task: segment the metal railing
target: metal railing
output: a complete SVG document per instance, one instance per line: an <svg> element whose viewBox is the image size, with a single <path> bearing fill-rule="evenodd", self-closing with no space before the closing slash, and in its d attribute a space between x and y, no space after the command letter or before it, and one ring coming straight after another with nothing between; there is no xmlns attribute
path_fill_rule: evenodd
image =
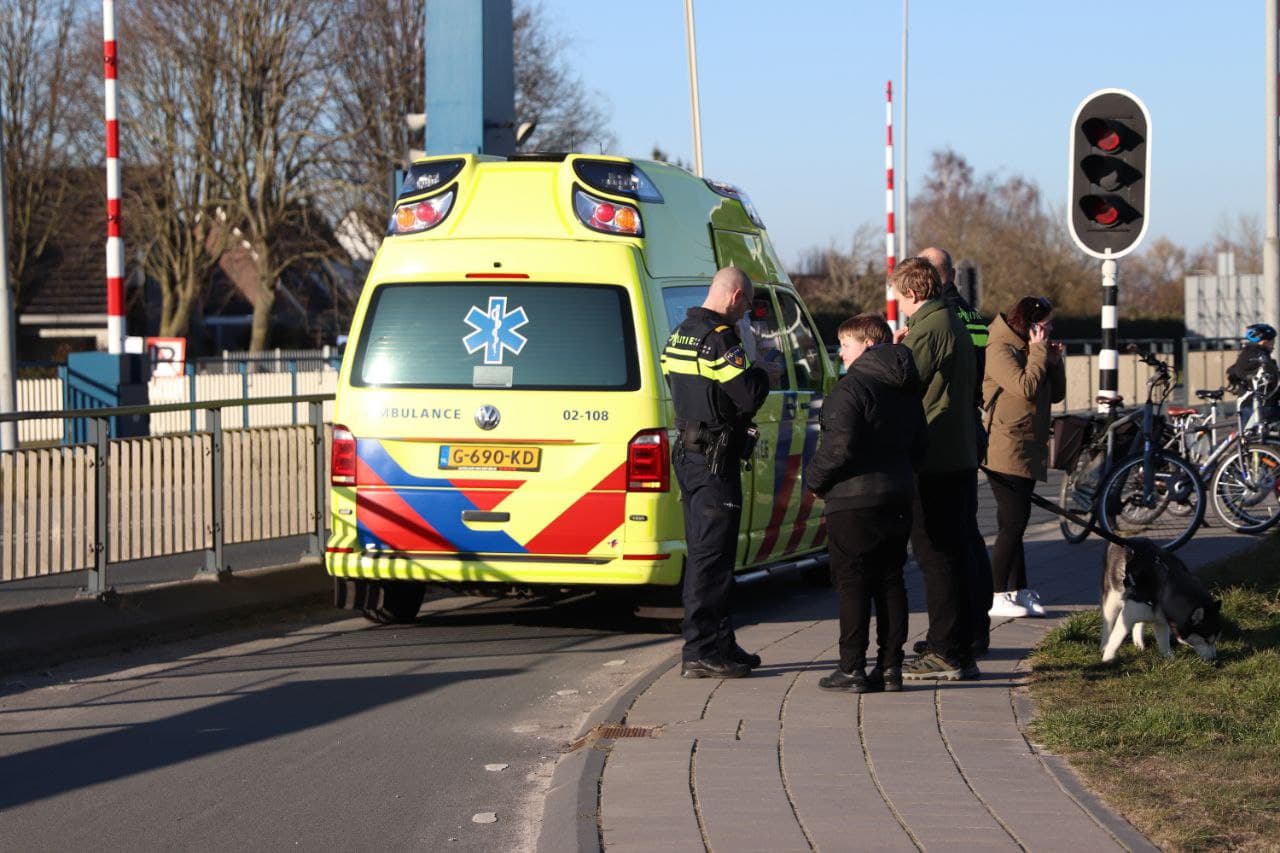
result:
<svg viewBox="0 0 1280 853"><path fill-rule="evenodd" d="M326 535L330 428L324 419L324 407L334 399L332 393L64 411L47 411L0 415L0 423L53 418L83 418L89 422L89 442L75 445L0 452L0 582L85 569L89 570L85 593L98 596L108 592L107 571L110 563L204 550L204 572L214 575L227 571L223 548L228 544L304 534L308 536L308 554L322 555ZM185 434L113 439L108 426L112 417L204 412L203 429ZM224 410L277 405L308 407L306 424L269 427L224 428Z"/></svg>
<svg viewBox="0 0 1280 853"><path fill-rule="evenodd" d="M203 400L227 400L237 395L249 402L257 398L333 393L336 389L337 372L328 368L308 370L294 365L297 369L277 373L248 371L199 373L189 364L185 375L174 377L154 377L148 385L151 404L195 403ZM22 413L53 413L47 418L32 417L19 423L18 436L22 444L62 440L64 432L61 409L66 407L64 379L59 375L52 378L24 378L17 381L17 408ZM229 411L225 426L262 426L296 424L305 419L301 404L250 408L246 401L237 412ZM151 419L151 434L194 432L197 428L195 409L188 411L168 411Z"/></svg>

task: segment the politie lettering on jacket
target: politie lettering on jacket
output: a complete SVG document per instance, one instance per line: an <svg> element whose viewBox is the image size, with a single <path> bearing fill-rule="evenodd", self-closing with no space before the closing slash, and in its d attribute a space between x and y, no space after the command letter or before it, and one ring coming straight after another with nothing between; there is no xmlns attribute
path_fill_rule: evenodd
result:
<svg viewBox="0 0 1280 853"><path fill-rule="evenodd" d="M462 418L461 408L427 408L405 407L386 407L381 409L378 416L385 419L398 418L458 420Z"/></svg>

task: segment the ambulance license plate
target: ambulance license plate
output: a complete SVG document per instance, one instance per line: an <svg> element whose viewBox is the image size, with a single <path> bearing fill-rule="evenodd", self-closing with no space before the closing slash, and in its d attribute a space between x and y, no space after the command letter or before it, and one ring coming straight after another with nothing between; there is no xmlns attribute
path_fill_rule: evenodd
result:
<svg viewBox="0 0 1280 853"><path fill-rule="evenodd" d="M541 448L497 445L442 445L440 449L439 469L447 470L539 471L541 462Z"/></svg>

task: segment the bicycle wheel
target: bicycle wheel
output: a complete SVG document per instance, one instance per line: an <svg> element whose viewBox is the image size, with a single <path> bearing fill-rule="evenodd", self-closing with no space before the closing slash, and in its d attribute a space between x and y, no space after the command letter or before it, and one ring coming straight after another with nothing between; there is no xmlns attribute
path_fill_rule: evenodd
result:
<svg viewBox="0 0 1280 853"><path fill-rule="evenodd" d="M1272 445L1249 445L1239 454L1229 455L1218 468L1212 479L1211 492L1215 511L1228 526L1239 532L1254 534L1263 533L1280 520L1280 447Z"/></svg>
<svg viewBox="0 0 1280 853"><path fill-rule="evenodd" d="M1087 481L1096 484L1099 459L1082 452L1073 469L1065 472L1060 486L1059 497L1059 505L1064 509L1092 522L1095 517L1095 492L1086 485ZM1067 542L1077 545L1088 537L1090 528L1065 518L1060 518L1059 522L1062 535Z"/></svg>
<svg viewBox="0 0 1280 853"><path fill-rule="evenodd" d="M1192 466L1179 456L1158 451L1152 454L1153 489L1147 494L1145 488L1146 461L1142 455L1133 456L1119 464L1108 476L1100 488L1099 518L1104 529L1113 535L1125 538L1145 535L1158 546L1172 551L1189 541L1203 521L1205 509L1204 487Z"/></svg>

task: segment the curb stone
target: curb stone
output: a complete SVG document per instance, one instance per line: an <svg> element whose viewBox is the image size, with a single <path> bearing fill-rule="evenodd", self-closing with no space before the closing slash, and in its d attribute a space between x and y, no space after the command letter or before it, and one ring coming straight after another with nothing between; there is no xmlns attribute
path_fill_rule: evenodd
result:
<svg viewBox="0 0 1280 853"><path fill-rule="evenodd" d="M611 740L602 739L565 755L557 762L544 803L543 819L539 830L535 848L540 853L558 853L562 851L601 851L599 815L600 785ZM675 652L636 677L617 692L613 698L588 715L570 742L583 737L598 725L621 723L636 699L662 675L680 661L680 652Z"/></svg>

